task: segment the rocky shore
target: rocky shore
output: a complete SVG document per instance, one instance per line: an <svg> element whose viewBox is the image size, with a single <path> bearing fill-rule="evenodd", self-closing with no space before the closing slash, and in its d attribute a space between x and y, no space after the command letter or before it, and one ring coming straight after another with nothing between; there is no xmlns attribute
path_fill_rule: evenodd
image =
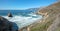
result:
<svg viewBox="0 0 60 31"><path fill-rule="evenodd" d="M8 21L8 20L0 16L0 31L18 31L18 27L16 23Z"/></svg>
<svg viewBox="0 0 60 31"><path fill-rule="evenodd" d="M56 2L58 3L55 3L49 6L38 11L37 14L39 14L43 16L44 17L40 20L39 21L37 20L39 22L34 22L34 23L28 26L24 27L19 30L18 29L18 27L16 23L8 21L8 20L0 16L0 31L56 31L60 31L60 2ZM13 17L11 13L10 14L9 12L8 17Z"/></svg>

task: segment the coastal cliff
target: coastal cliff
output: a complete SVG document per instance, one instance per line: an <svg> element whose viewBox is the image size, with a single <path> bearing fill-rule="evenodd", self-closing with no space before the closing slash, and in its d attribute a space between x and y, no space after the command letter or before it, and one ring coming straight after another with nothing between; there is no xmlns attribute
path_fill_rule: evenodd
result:
<svg viewBox="0 0 60 31"><path fill-rule="evenodd" d="M60 22L59 23L60 20L56 18L60 18L59 16L60 14L60 2L56 2L56 3L50 5L46 7L41 9L42 10L38 10L37 14L39 14L43 16L43 18L41 22L36 24L37 25L33 25L35 26L31 28L31 31L60 31L60 24L59 26Z"/></svg>

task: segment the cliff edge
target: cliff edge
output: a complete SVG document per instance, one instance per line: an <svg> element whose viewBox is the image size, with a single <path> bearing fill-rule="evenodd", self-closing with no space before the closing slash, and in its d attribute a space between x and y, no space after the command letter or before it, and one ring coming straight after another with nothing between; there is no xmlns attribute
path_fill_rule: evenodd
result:
<svg viewBox="0 0 60 31"><path fill-rule="evenodd" d="M60 2L56 2L56 3L50 5L40 10L38 10L37 14L39 14L43 16L43 19L41 23L40 21L40 23L35 25L35 26L31 28L31 31L60 31L60 27L59 23L60 25L59 21L60 21L58 18L60 18L59 16L60 12ZM57 24L58 24L58 25L57 26ZM53 26L54 26L54 27L53 28Z"/></svg>

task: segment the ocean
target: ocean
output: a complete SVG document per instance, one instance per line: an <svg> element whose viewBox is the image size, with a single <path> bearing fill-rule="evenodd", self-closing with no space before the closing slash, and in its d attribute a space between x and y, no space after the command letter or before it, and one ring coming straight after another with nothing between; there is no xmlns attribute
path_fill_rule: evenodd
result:
<svg viewBox="0 0 60 31"><path fill-rule="evenodd" d="M34 22L38 21L37 20L42 18L42 16L40 15L34 14L35 11L33 10L0 10L0 16L1 16L7 19L12 22L14 22L18 25L19 29L23 27L27 26L33 23ZM8 14L10 11L11 13L13 16L14 17L8 17Z"/></svg>

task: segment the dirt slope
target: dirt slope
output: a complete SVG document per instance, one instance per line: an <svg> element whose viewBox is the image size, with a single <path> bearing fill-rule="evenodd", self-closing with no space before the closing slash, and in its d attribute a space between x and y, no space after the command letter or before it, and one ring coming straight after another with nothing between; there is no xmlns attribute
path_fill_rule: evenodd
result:
<svg viewBox="0 0 60 31"><path fill-rule="evenodd" d="M54 30L55 31L55 29L54 28L56 28L57 31L59 29L60 30L60 28L58 28L58 26L57 26L59 24L60 19L59 19L60 17L57 18L57 15L60 13L60 2L58 2L51 5L50 5L38 11L37 14L43 15L44 18L43 19L41 23L37 24L34 27L31 28L31 31L53 31ZM53 27L53 26L55 26ZM56 27L55 27L56 26ZM52 27L52 28L51 28Z"/></svg>

